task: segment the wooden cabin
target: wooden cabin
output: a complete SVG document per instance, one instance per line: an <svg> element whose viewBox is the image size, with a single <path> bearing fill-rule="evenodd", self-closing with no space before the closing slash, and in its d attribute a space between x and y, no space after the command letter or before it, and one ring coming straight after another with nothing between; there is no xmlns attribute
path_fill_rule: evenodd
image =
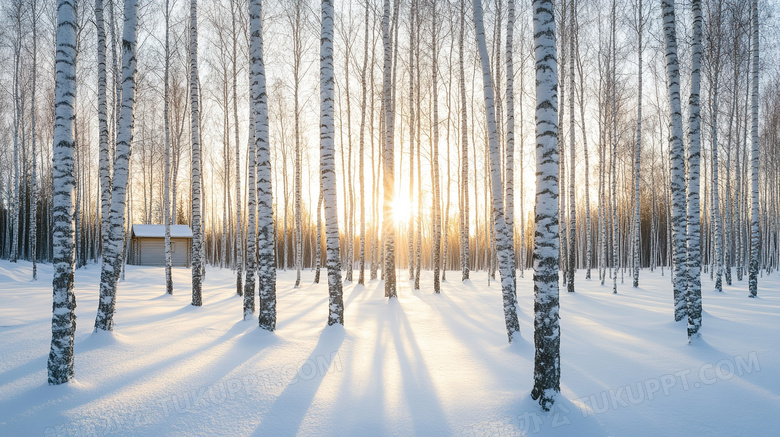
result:
<svg viewBox="0 0 780 437"><path fill-rule="evenodd" d="M128 265L165 266L165 225L134 224L132 227ZM192 231L188 225L170 225L172 266L179 267L189 267L191 263L191 257Z"/></svg>

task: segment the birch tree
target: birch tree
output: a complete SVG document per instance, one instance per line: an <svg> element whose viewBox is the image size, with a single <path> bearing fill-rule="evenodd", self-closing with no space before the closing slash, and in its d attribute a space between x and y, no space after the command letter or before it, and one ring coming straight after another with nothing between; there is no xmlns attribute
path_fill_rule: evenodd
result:
<svg viewBox="0 0 780 437"><path fill-rule="evenodd" d="M431 76L433 116L432 123L433 134L432 143L432 160L433 180L432 184L433 198L432 237L433 255L434 293L439 294L441 290L440 282L441 252L441 207L439 161L439 130L438 107L438 67L437 20L436 1L432 2L432 14L431 12L432 24L431 28L432 64L432 74Z"/></svg>
<svg viewBox="0 0 780 437"><path fill-rule="evenodd" d="M258 209L257 219L258 233L257 245L258 259L257 267L259 292L258 320L260 328L274 332L276 323L276 265L274 254L274 242L273 199L267 99L265 66L263 56L262 13L263 0L251 0L249 4L250 34L251 94L253 111L255 118L256 165L257 171L256 190Z"/></svg>
<svg viewBox="0 0 780 437"><path fill-rule="evenodd" d="M198 46L197 21L197 0L190 0L189 56L190 60L189 82L190 90L190 101L191 141L192 145L191 160L191 211L193 236L192 243L191 267L192 277L192 306L202 306L203 259L202 255L204 246L202 226L201 205L201 162L200 139L200 110L198 60L197 54Z"/></svg>
<svg viewBox="0 0 780 437"><path fill-rule="evenodd" d="M492 189L492 216L495 226L495 242L498 258L503 300L503 307L508 340L511 344L515 335L519 335L519 325L516 309L516 296L511 252L513 248L507 236L508 231L506 226L502 192L498 132L495 111L490 62L486 46L482 7L481 0L474 0L474 18L479 56L481 62L483 81L483 86L487 123L491 183Z"/></svg>
<svg viewBox="0 0 780 437"><path fill-rule="evenodd" d="M124 258L125 240L126 200L129 175L129 168L132 149L134 122L134 111L136 87L135 79L137 70L136 59L137 0L126 0L124 6L124 22L122 38L122 99L119 123L117 130L111 200L111 206L109 214L109 232L108 245L104 248L101 270L100 295L94 330L112 331L114 324L113 316L115 312L117 285Z"/></svg>
<svg viewBox="0 0 780 437"><path fill-rule="evenodd" d="M13 81L13 88L14 114L13 129L14 133L13 146L13 176L11 214L12 221L10 262L17 263L19 251L21 195L19 151L20 143L22 116L21 106L20 85L21 80L20 71L22 44L22 15L24 11L22 0L17 0L12 7L12 20L14 20L14 37L12 44L14 64Z"/></svg>
<svg viewBox="0 0 780 437"><path fill-rule="evenodd" d="M247 258L246 279L244 283L243 300L243 319L246 320L252 318L255 310L255 274L257 267L257 249L256 242L257 232L256 219L257 207L256 184L256 156L255 123L256 117L253 106L250 105L249 133L248 150L247 177L247 189L248 193L247 206L248 219L247 226Z"/></svg>
<svg viewBox="0 0 780 437"><path fill-rule="evenodd" d="M580 112L583 149L585 181L585 223L586 245L586 279L591 279L591 273L593 253L592 232L590 193L590 174L588 144L586 131L587 131L585 115L585 84L583 62L580 55L579 32L579 26L575 24L576 33L574 32L577 42L576 49L577 63L579 78L579 96ZM578 22L575 14L574 24Z"/></svg>
<svg viewBox="0 0 780 437"><path fill-rule="evenodd" d="M617 95L617 48L616 31L617 23L616 0L612 1L611 32L611 85L610 89L611 93L611 116L612 126L611 137L612 143L611 170L611 194L610 198L611 208L612 236L612 252L614 271L612 276L613 282L613 294L617 294L617 278L620 268L619 239L619 226L617 210L617 157L618 141L617 118L617 109L616 105Z"/></svg>
<svg viewBox="0 0 780 437"><path fill-rule="evenodd" d="M759 245L760 238L759 221L759 139L758 135L759 63L759 37L758 4L757 0L751 0L751 69L751 98L752 114L751 137L751 203L750 224L751 238L750 243L749 286L749 297L756 297L757 293Z"/></svg>
<svg viewBox="0 0 780 437"><path fill-rule="evenodd" d="M304 5L302 0L297 0L293 6L294 10L288 18L291 25L293 49L293 84L294 118L295 153L294 162L294 203L295 227L294 231L296 279L294 287L299 289L303 257L302 234L302 137L300 130L300 90L303 56L303 47Z"/></svg>
<svg viewBox="0 0 780 437"><path fill-rule="evenodd" d="M316 213L316 229L315 252L315 271L314 282L315 284L319 283L321 265L322 247L321 249L322 237L322 222L323 200L322 186L320 182L319 187L319 192Z"/></svg>
<svg viewBox="0 0 780 437"><path fill-rule="evenodd" d="M460 23L458 47L459 56L458 60L460 99L461 155L461 199L462 201L460 215L461 215L461 271L462 281L469 279L469 266L470 258L469 235L469 196L468 171L469 167L468 150L468 123L466 89L465 80L464 41L466 14L466 0L460 0Z"/></svg>
<svg viewBox="0 0 780 437"><path fill-rule="evenodd" d="M410 43L408 63L409 63L409 132L410 144L409 159L409 177L410 179L409 190L410 205L414 194L414 171L415 119L415 92L414 71L415 66L414 61L414 50L416 34L415 23L415 19L418 8L418 0L411 0L409 23L409 33ZM414 251L414 215L410 213L407 228L408 236L408 246L409 280L414 280L415 274ZM417 202L420 202L419 192Z"/></svg>
<svg viewBox="0 0 780 437"><path fill-rule="evenodd" d="M666 64L670 110L670 136L669 141L671 182L670 180L671 202L671 218L673 246L672 252L674 307L674 315L675 321L681 321L687 314L686 306L687 282L686 262L685 213L686 206L685 193L685 165L683 157L684 150L682 139L682 115L680 97L680 76L678 63L674 0L662 0L662 11Z"/></svg>
<svg viewBox="0 0 780 437"><path fill-rule="evenodd" d="M392 50L390 30L390 0L384 0L383 7L382 29L384 53L382 105L384 128L384 139L382 159L383 187L383 208L382 233L384 260L385 297L396 297L395 264L393 214L394 186L394 150L393 143L394 139L391 77L392 69ZM322 0L324 5L326 0Z"/></svg>
<svg viewBox="0 0 780 437"><path fill-rule="evenodd" d="M513 53L513 42L515 19L515 0L508 0L507 34L506 39L506 99L507 123L505 177L505 202L506 232L509 244L511 248L510 254L511 272L513 284L516 294L516 280L515 276L516 264L514 234L514 158L515 138L514 131L515 127L514 110L514 76Z"/></svg>
<svg viewBox="0 0 780 437"><path fill-rule="evenodd" d="M170 174L171 158L170 135L170 121L169 104L170 100L169 87L170 65L170 44L169 40L170 22L170 13L169 0L165 1L165 55L164 78L164 110L165 152L163 202L165 233L165 269L166 291L169 294L173 294L173 282L171 269L172 265L171 242L171 235L170 231L171 223L170 198ZM96 5L100 0L96 0Z"/></svg>
<svg viewBox="0 0 780 437"><path fill-rule="evenodd" d="M32 263L32 276L33 280L37 280L37 238L38 234L37 229L37 211L39 190L37 170L37 147L36 140L37 136L36 125L36 104L37 70L38 66L37 57L37 29L39 16L38 5L38 0L31 0L30 4L32 17L32 76L30 116L31 122L31 138L32 142L31 147L32 161L30 215L30 255Z"/></svg>
<svg viewBox="0 0 780 437"><path fill-rule="evenodd" d="M74 355L73 350L76 321L75 313L76 301L74 290L74 256L73 191L75 187L73 158L74 140L73 132L75 117L73 109L76 95L75 55L76 39L76 11L75 0L57 0L56 52L55 59L55 95L53 144L53 212L53 243L53 298L52 337L47 366L49 385L57 385L68 382L74 377Z"/></svg>
<svg viewBox="0 0 780 437"><path fill-rule="evenodd" d="M107 248L109 231L109 219L111 187L109 148L109 135L107 111L107 89L106 50L105 29L103 11L103 0L95 0L95 17L97 32L97 39L98 85L97 89L98 107L99 151L99 169L101 189L101 244L103 248Z"/></svg>
<svg viewBox="0 0 780 437"><path fill-rule="evenodd" d="M535 46L536 84L536 184L534 247L534 342L535 346L534 381L531 397L538 402L543 410L549 411L555 401L555 395L560 392L560 339L559 316L559 261L558 192L558 124L557 69L554 10L552 0L533 0L533 30Z"/></svg>
<svg viewBox="0 0 780 437"><path fill-rule="evenodd" d="M693 19L693 34L691 88L691 93L689 101L689 126L688 169L687 230L687 290L686 301L688 320L688 334L689 340L697 336L701 323L701 237L699 193L700 189L700 160L701 138L700 93L700 81L702 46L702 17L701 0L693 0L692 5Z"/></svg>
<svg viewBox="0 0 780 437"><path fill-rule="evenodd" d="M365 267L366 219L365 214L366 204L365 199L364 158L366 126L367 96L368 91L367 86L366 72L368 68L369 56L368 57L369 37L369 13L370 9L368 0L365 7L364 32L364 54L363 64L361 70L361 118L359 146L359 160L358 167L360 207L359 240L359 265L358 284L365 284ZM411 236L409 246L411 261ZM318 239L319 237L319 228L318 230ZM412 264L410 260L410 269ZM319 216L319 208L317 213Z"/></svg>
<svg viewBox="0 0 780 437"><path fill-rule="evenodd" d="M568 262L568 270L567 292L575 292L574 281L574 277L576 270L576 253L577 249L576 238L576 225L575 172L576 161L575 144L575 114L574 110L575 94L575 69L574 71L575 59L574 54L575 52L574 21L576 17L576 4L574 0L571 0L569 9L570 13L569 25L570 25L568 39L569 37L570 48L568 56L569 60L569 112L570 124L569 122L570 148L569 153L570 159L569 178L570 176L569 193L569 215Z"/></svg>
<svg viewBox="0 0 780 437"><path fill-rule="evenodd" d="M634 222L633 249L632 253L633 261L633 287L637 288L639 283L640 255L639 257L640 245L640 171L642 140L642 115L643 73L643 46L644 20L642 0L638 0L636 22L636 29L638 40L638 83L637 106L637 121L634 166Z"/></svg>
<svg viewBox="0 0 780 437"><path fill-rule="evenodd" d="M320 176L324 206L326 234L326 264L328 271L329 308L328 325L344 325L344 305L343 298L339 241L334 138L335 132L334 113L333 37L334 33L333 0L322 0L321 9L320 82Z"/></svg>
<svg viewBox="0 0 780 437"><path fill-rule="evenodd" d="M709 37L710 49L709 69L712 94L710 104L711 130L711 154L712 176L711 180L712 190L712 197L711 214L714 228L715 260L716 275L715 280L715 290L722 293L723 259L723 229L720 211L719 180L718 147L719 82L721 65L722 23L722 0L716 0L715 8L710 17L710 33Z"/></svg>
<svg viewBox="0 0 780 437"><path fill-rule="evenodd" d="M231 38L232 94L234 119L235 159L235 187L236 223L234 247L235 252L236 282L236 295L241 296L244 290L243 283L244 255L243 243L244 239L242 206L241 193L240 148L239 146L240 142L238 112L238 46L239 32L237 15L239 6L237 0L230 0L230 6L232 27Z"/></svg>

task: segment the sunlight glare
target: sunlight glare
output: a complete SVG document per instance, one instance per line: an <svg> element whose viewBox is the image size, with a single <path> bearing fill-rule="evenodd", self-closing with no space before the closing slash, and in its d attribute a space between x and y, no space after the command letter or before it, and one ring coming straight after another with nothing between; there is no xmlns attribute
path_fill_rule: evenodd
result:
<svg viewBox="0 0 780 437"><path fill-rule="evenodd" d="M412 210L411 205L408 198L402 197L404 198L396 198L393 203L393 217L396 224L402 224L407 223L412 214Z"/></svg>

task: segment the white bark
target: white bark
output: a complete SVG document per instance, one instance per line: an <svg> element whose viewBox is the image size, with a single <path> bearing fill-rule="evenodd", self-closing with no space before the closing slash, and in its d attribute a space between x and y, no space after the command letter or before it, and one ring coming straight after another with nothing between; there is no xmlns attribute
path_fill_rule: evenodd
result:
<svg viewBox="0 0 780 437"><path fill-rule="evenodd" d="M534 341L535 345L534 384L531 395L545 411L549 410L555 401L555 396L560 390L559 272L558 179L558 107L557 84L558 80L555 37L555 26L553 0L533 0L533 31L535 43L536 81L536 177L534 259L534 288L535 294L534 317Z"/></svg>
<svg viewBox="0 0 780 437"><path fill-rule="evenodd" d="M393 144L394 138L394 117L392 103L392 88L391 84L392 62L392 51L390 31L390 0L384 0L382 24L383 45L384 49L383 82L382 104L384 125L382 166L383 174L383 214L382 227L383 253L384 257L383 268L385 284L385 297L396 297L394 231L393 217L394 183L394 148Z"/></svg>
<svg viewBox="0 0 780 437"><path fill-rule="evenodd" d="M170 21L169 23L170 14L169 1L166 0L165 7L165 56L164 79L164 114L165 148L164 180L163 195L164 201L165 249L165 269L166 291L169 294L173 294L173 284L171 268L172 264L171 243L170 227L171 223L170 198L170 167L171 161L170 132L170 119L169 104L170 100L169 87L170 61L170 46L169 37ZM102 152L102 143L101 145L101 154ZM102 0L95 0L98 2Z"/></svg>
<svg viewBox="0 0 780 437"><path fill-rule="evenodd" d="M37 280L37 212L39 188L37 177L36 110L37 66L37 42L38 6L37 0L31 0L32 16L32 72L31 107L30 111L32 146L31 144L32 160L31 189L31 199L30 203L31 207L30 218L30 255L32 263L32 276L33 280Z"/></svg>
<svg viewBox="0 0 780 437"><path fill-rule="evenodd" d="M514 286L516 292L516 281L515 277L516 265L514 234L514 140L515 121L514 116L514 87L513 42L515 18L515 0L508 0L508 11L506 45L506 101L507 123L505 177L505 208L506 234L508 242L512 249L510 253L511 273Z"/></svg>
<svg viewBox="0 0 780 437"><path fill-rule="evenodd" d="M249 6L250 29L251 103L254 109L257 176L256 180L258 209L257 219L258 233L257 245L258 257L258 277L259 293L258 319L260 328L274 332L276 323L276 268L274 254L274 232L272 180L265 69L263 55L262 0L251 0Z"/></svg>
<svg viewBox="0 0 780 437"><path fill-rule="evenodd" d="M94 330L112 331L114 323L113 316L115 312L117 285L124 258L126 227L126 201L133 136L134 120L136 56L137 0L126 0L124 7L125 16L122 39L122 99L119 124L116 137L116 149L114 159L114 170L109 218L109 232L107 245L104 249L101 272L100 294Z"/></svg>
<svg viewBox="0 0 780 437"><path fill-rule="evenodd" d="M362 89L361 98L361 120L359 146L359 161L358 166L359 176L360 215L359 232L360 236L359 249L359 268L358 284L365 284L365 263L366 223L365 210L366 206L365 197L364 160L366 121L367 84L366 75L369 59L368 55L369 37L369 13L370 9L368 1L366 3L365 10L364 33L364 54L363 65L361 71L361 85ZM410 232L409 246L410 254L410 267L411 265L411 259L412 241ZM412 51L410 50L410 58Z"/></svg>
<svg viewBox="0 0 780 437"><path fill-rule="evenodd" d="M248 195L247 210L248 214L247 233L247 258L246 279L244 283L243 300L243 319L246 320L252 318L255 310L255 275L257 267L257 251L256 240L257 234L256 217L257 207L256 184L256 156L255 125L255 116L253 108L250 105L249 137L248 144L247 187Z"/></svg>
<svg viewBox="0 0 780 437"><path fill-rule="evenodd" d="M97 31L97 39L98 85L97 89L98 107L99 151L99 171L101 190L101 248L106 249L109 230L109 218L111 190L111 185L109 151L109 137L107 109L107 84L105 31L103 9L103 0L95 0L95 16Z"/></svg>
<svg viewBox="0 0 780 437"><path fill-rule="evenodd" d="M569 218L568 259L568 279L567 288L568 292L575 292L574 277L576 270L576 253L577 249L576 238L576 210L575 187L575 167L576 163L575 142L575 114L574 110L575 94L575 87L574 52L575 54L574 22L576 15L576 5L574 0L571 0L569 11L570 15L569 26L569 42L570 46L569 55L569 125L570 144L569 153L570 158L569 175L570 180L568 196L569 195Z"/></svg>
<svg viewBox="0 0 780 437"><path fill-rule="evenodd" d="M409 193L409 201L411 205L414 193L414 178L415 114L414 99L415 95L414 68L414 50L416 35L415 22L414 22L417 11L418 0L411 0L409 24L410 43L409 54L409 127L410 128L409 141L410 148L409 155L409 174L410 178ZM415 274L414 251L414 215L410 214L407 227L408 239L408 250L409 280L414 280ZM419 194L416 202L420 202Z"/></svg>
<svg viewBox="0 0 780 437"><path fill-rule="evenodd" d="M642 141L642 123L643 63L643 32L644 24L642 0L638 0L638 5L636 30L638 35L638 81L637 114L637 124L634 169L634 209L633 262L633 287L637 288L639 284L640 256L639 257L640 246L640 202L640 165Z"/></svg>
<svg viewBox="0 0 780 437"><path fill-rule="evenodd" d="M344 307L342 285L339 241L334 138L335 131L334 118L333 29L334 25L332 0L322 0L320 62L320 175L324 202L326 235L326 264L328 271L329 307L328 325L344 325Z"/></svg>
<svg viewBox="0 0 780 437"><path fill-rule="evenodd" d="M235 262L236 270L236 294L240 297L243 293L244 246L243 248L244 236L242 206L240 166L240 143L238 109L238 87L237 83L238 79L238 43L237 12L238 5L235 0L230 2L232 25L232 91L234 122L235 156L235 203L236 207L235 216L235 246L234 248L236 256Z"/></svg>
<svg viewBox="0 0 780 437"><path fill-rule="evenodd" d="M687 229L687 249L688 253L687 264L688 269L686 302L688 318L688 334L689 340L697 336L701 325L701 236L700 213L700 161L701 139L700 92L701 60L702 52L702 19L701 0L692 0L692 10L694 18L693 25L692 69L691 78L691 94L689 100L689 127L688 168Z"/></svg>
<svg viewBox="0 0 780 437"><path fill-rule="evenodd" d="M686 203L685 194L685 174L684 151L682 139L682 117L680 97L680 78L677 51L677 45L675 23L675 11L674 0L662 0L662 11L669 98L671 115L670 119L671 127L670 147L671 195L671 219L673 246L672 264L673 269L674 313L675 320L680 321L687 315L685 298L687 287L685 216Z"/></svg>
<svg viewBox="0 0 780 437"><path fill-rule="evenodd" d="M461 208L461 263L462 281L469 279L470 248L469 245L469 182L468 170L469 166L468 149L468 132L464 59L465 8L466 0L460 0L460 20L459 41L458 45L459 57L458 65L459 71L461 142L462 153L461 162L461 181L462 185L461 196L462 201Z"/></svg>
<svg viewBox="0 0 780 437"><path fill-rule="evenodd" d="M57 0L56 56L55 61L55 99L53 145L53 298L52 337L47 367L49 385L57 385L70 381L74 376L74 360L73 347L76 324L75 311L76 304L74 290L73 191L75 187L73 157L74 139L73 132L75 117L73 109L76 95L75 70L76 25L75 12L75 0Z"/></svg>
<svg viewBox="0 0 780 437"><path fill-rule="evenodd" d="M750 225L751 236L750 243L749 286L749 297L757 297L759 243L760 239L759 228L759 140L758 131L759 69L759 38L758 5L757 0L751 0L751 79L751 98L752 114L751 137L751 202Z"/></svg>
<svg viewBox="0 0 780 437"><path fill-rule="evenodd" d="M197 0L190 0L190 40L189 45L190 67L189 76L191 116L191 141L192 145L191 162L191 173L192 229L193 233L191 262L192 278L192 306L202 306L202 296L203 264L204 260L203 253L204 246L202 226L203 221L201 215L201 176L200 121L199 82L197 48L198 50L197 19Z"/></svg>
<svg viewBox="0 0 780 437"><path fill-rule="evenodd" d="M432 124L433 131L432 146L432 159L433 181L432 185L433 195L433 202L432 233L434 286L434 293L439 294L441 290L440 280L441 256L441 206L439 160L439 134L438 103L438 62L437 25L436 2L432 2L432 37L431 41L432 47L432 73L431 78L433 115Z"/></svg>
<svg viewBox="0 0 780 437"><path fill-rule="evenodd" d="M495 242L498 258L501 281L505 322L509 343L513 341L515 335L519 335L519 326L516 309L516 298L513 272L512 255L513 248L507 235L501 181L500 161L498 131L495 115L493 90L489 59L486 45L481 0L474 0L474 17L478 49L480 57L482 69L484 97L487 119L488 142L490 151L489 158L492 192L492 216L495 228Z"/></svg>
<svg viewBox="0 0 780 437"><path fill-rule="evenodd" d="M611 69L611 97L612 139L611 178L611 194L610 198L611 206L612 236L612 248L614 272L612 276L613 282L613 294L617 294L617 278L620 268L619 241L619 226L617 212L617 169L616 165L617 159L618 138L617 129L617 110L616 106L617 94L617 86L616 47L617 43L616 36L617 19L616 10L616 1L613 0L612 7L611 34L611 54L612 58Z"/></svg>
<svg viewBox="0 0 780 437"><path fill-rule="evenodd" d="M14 112L13 131L13 180L11 210L11 221L12 225L10 261L15 264L18 260L20 233L20 213L21 199L19 151L20 147L20 137L23 133L21 125L22 121L20 87L20 69L22 45L22 23L23 5L22 0L18 0L11 8L15 34L12 44L13 48L14 69L13 76L13 108Z"/></svg>
<svg viewBox="0 0 780 437"><path fill-rule="evenodd" d="M583 149L585 181L585 223L586 245L586 279L591 279L591 271L593 260L592 225L591 219L590 188L590 179L589 156L586 130L587 131L585 115L585 92L583 64L579 49L579 30L577 33L577 43L576 47L579 78L579 98Z"/></svg>

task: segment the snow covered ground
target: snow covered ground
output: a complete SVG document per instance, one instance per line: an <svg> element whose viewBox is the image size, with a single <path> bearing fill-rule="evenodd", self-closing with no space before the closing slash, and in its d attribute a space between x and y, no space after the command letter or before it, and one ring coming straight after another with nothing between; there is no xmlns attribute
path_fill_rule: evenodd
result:
<svg viewBox="0 0 780 437"><path fill-rule="evenodd" d="M346 328L327 327L327 285L311 285L313 272L304 272L302 289L293 289L294 272L280 272L278 286L278 330L274 334L259 331L256 320L242 321L242 298L234 296L235 282L230 270L207 269L203 308L190 307L189 269L174 269L175 295L164 295L163 268L130 266L119 290L114 334L92 334L100 268L94 264L77 272L76 382L54 388L46 384L46 366L51 332L51 266L40 265L39 281L31 282L31 264L0 261L0 436L39 435L252 435L275 436L298 435L451 435L672 436L676 435L775 436L780 434L780 280L776 275L759 280L759 299L747 299L747 280L716 294L707 275L703 278L704 302L703 338L688 346L684 322L673 322L670 277L642 270L640 289L631 289L629 275L617 294L578 273L576 294L561 293L562 395L551 413L542 412L530 398L533 362L533 286L530 272L517 280L522 340L507 345L498 282L488 286L486 273L472 273L472 282L461 284L458 272L450 272L440 295L432 295L432 273L423 274L422 291L412 292L408 282L401 280L398 300L385 300L380 282L345 286Z"/></svg>

